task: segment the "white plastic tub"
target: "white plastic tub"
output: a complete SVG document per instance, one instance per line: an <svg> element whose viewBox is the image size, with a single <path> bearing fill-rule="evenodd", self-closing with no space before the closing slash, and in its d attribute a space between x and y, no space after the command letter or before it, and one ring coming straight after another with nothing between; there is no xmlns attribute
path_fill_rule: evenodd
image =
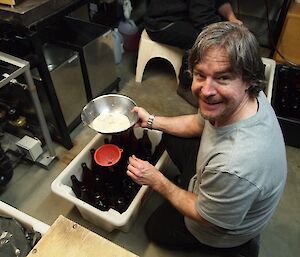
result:
<svg viewBox="0 0 300 257"><path fill-rule="evenodd" d="M77 207L83 218L109 232L115 229L119 229L125 232L129 230L131 225L135 219L150 190L149 186L142 186L133 200L125 212L121 213L113 209L109 209L108 211L102 211L83 201L77 198L73 192L71 186L71 175L75 175L80 181L82 172L81 162L91 163L90 151L91 147L95 149L102 145L105 135L97 134L93 139L71 162L52 183L51 188L53 192L68 201L72 203ZM153 150L158 143L160 143L162 132L149 130L149 137L152 144ZM164 152L155 166L159 169L167 158L168 154ZM137 138L141 138L143 129L137 128L139 129L135 129L135 134Z"/></svg>
<svg viewBox="0 0 300 257"><path fill-rule="evenodd" d="M46 233L50 226L32 217L5 203L1 201L0 202L0 215L7 217L15 218L16 220L22 224L25 228L32 229L33 231L41 233L42 236Z"/></svg>

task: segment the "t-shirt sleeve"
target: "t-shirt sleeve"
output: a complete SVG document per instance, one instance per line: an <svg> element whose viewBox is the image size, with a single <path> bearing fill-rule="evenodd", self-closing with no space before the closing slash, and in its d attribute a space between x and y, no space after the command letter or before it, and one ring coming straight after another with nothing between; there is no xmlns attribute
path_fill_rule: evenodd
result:
<svg viewBox="0 0 300 257"><path fill-rule="evenodd" d="M258 188L247 180L230 173L224 172L217 172L205 171L202 175L202 180L197 189L198 198L196 202L196 207L200 215L208 221L220 227L227 229L233 229L241 223L259 192Z"/></svg>

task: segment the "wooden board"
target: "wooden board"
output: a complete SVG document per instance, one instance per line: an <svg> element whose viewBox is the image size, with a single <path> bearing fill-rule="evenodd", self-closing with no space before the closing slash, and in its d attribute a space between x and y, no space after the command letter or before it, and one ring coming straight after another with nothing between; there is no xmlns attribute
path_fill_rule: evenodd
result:
<svg viewBox="0 0 300 257"><path fill-rule="evenodd" d="M121 247L74 222L60 215L47 232L26 257L96 257L114 257L118 256L123 257L138 257L138 256Z"/></svg>

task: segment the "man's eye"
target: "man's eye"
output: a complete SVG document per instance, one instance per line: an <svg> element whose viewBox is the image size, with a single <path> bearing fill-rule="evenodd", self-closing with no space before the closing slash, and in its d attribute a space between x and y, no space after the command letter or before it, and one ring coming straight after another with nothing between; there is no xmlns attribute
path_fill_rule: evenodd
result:
<svg viewBox="0 0 300 257"><path fill-rule="evenodd" d="M229 80L229 76L221 76L217 78L218 80L222 81Z"/></svg>
<svg viewBox="0 0 300 257"><path fill-rule="evenodd" d="M198 72L194 72L193 75L194 77L199 78L203 78L203 75L202 74Z"/></svg>
<svg viewBox="0 0 300 257"><path fill-rule="evenodd" d="M216 78L217 81L222 84L226 84L230 81L231 77L226 75L227 76L221 76Z"/></svg>

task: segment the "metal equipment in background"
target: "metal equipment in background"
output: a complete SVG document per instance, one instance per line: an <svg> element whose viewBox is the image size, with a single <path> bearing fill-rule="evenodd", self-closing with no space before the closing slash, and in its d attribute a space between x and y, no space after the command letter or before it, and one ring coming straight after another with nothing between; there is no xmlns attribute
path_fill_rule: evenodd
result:
<svg viewBox="0 0 300 257"><path fill-rule="evenodd" d="M113 44L112 31L109 27L99 24L92 23L73 17L67 16L46 27L43 33L43 38L52 44L78 53L82 74L86 92L87 102L102 94L110 92L114 89L118 90L118 86L120 79L117 75L114 59L114 48Z"/></svg>
<svg viewBox="0 0 300 257"><path fill-rule="evenodd" d="M47 43L43 45L43 51L47 65L53 84L63 116L67 126L72 126L73 122L77 119L82 109L87 102L84 83L79 60L78 52L65 48L59 46L54 44ZM32 69L32 77L37 83L43 84L42 78L41 78L37 68ZM45 114L46 117L50 117L48 109ZM78 125L77 121L73 127ZM42 98L41 100L43 104Z"/></svg>
<svg viewBox="0 0 300 257"><path fill-rule="evenodd" d="M0 88L7 86L11 83L19 83L16 79L21 75L25 75L26 84L22 84L20 85L26 88L29 92L31 96L41 129L47 150L37 157L37 150L35 153L34 161L40 164L45 167L48 167L56 157L56 156L49 130L44 116L38 96L37 91L35 86L31 75L29 62L4 53L0 52L0 62L1 66L0 83ZM25 139L25 145L21 143L21 146L29 147L31 150L30 144Z"/></svg>

